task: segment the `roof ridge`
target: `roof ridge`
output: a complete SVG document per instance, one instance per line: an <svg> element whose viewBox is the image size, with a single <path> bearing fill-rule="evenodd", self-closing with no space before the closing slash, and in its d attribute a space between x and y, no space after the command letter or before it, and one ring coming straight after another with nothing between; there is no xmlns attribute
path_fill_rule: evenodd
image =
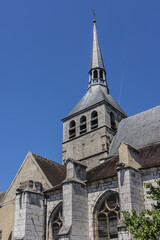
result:
<svg viewBox="0 0 160 240"><path fill-rule="evenodd" d="M127 118L122 119L121 122L125 120L129 119L141 114L154 109L160 107L160 105L153 107L143 111L135 114L127 117Z"/></svg>
<svg viewBox="0 0 160 240"><path fill-rule="evenodd" d="M41 156L37 154L31 152L32 155L34 156L34 155L38 157L43 158L43 160L46 160L56 164L60 166L65 167L63 165L53 160L51 160L47 158ZM37 159L36 158L36 160L37 160Z"/></svg>

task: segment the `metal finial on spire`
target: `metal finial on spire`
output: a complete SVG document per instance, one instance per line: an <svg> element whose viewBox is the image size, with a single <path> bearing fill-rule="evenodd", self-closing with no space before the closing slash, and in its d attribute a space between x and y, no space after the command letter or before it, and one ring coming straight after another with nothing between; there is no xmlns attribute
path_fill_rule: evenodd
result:
<svg viewBox="0 0 160 240"><path fill-rule="evenodd" d="M93 20L94 24L96 21L95 17L96 17L95 13L95 9L93 9Z"/></svg>

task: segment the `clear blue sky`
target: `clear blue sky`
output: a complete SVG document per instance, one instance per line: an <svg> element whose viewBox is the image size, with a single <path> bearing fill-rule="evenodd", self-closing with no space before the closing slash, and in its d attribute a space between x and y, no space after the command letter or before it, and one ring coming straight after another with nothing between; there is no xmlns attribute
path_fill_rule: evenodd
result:
<svg viewBox="0 0 160 240"><path fill-rule="evenodd" d="M91 51L93 20L92 9L96 9L97 30L107 75L110 92L129 116L153 107L159 104L160 78L160 0L59 0L31 0L0 0L0 7L0 114L0 170L0 191L6 190L13 179L28 151L35 153L61 163L62 122L60 120L65 117L86 92L88 83L88 74Z"/></svg>

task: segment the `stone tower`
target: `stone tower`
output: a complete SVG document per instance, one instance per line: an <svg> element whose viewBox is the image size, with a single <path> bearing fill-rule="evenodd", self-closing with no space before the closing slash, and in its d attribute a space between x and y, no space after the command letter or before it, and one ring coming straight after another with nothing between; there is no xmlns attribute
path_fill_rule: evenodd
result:
<svg viewBox="0 0 160 240"><path fill-rule="evenodd" d="M63 164L68 158L72 158L78 160L86 164L90 168L100 164L100 161L107 157L109 147L114 136L119 123L122 119L126 117L125 113L116 102L109 93L106 77L106 73L98 40L97 32L96 27L96 22L94 19L93 24L93 37L91 59L90 67L89 72L89 84L87 92L81 100L63 120L63 133L62 154Z"/></svg>

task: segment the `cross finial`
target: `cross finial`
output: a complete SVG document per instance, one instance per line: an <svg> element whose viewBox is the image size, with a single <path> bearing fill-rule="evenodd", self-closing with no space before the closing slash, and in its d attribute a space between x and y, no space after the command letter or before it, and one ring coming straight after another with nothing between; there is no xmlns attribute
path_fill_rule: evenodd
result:
<svg viewBox="0 0 160 240"><path fill-rule="evenodd" d="M93 18L94 18L93 22L95 23L96 21L95 17L96 17L95 13L95 9L93 9Z"/></svg>

